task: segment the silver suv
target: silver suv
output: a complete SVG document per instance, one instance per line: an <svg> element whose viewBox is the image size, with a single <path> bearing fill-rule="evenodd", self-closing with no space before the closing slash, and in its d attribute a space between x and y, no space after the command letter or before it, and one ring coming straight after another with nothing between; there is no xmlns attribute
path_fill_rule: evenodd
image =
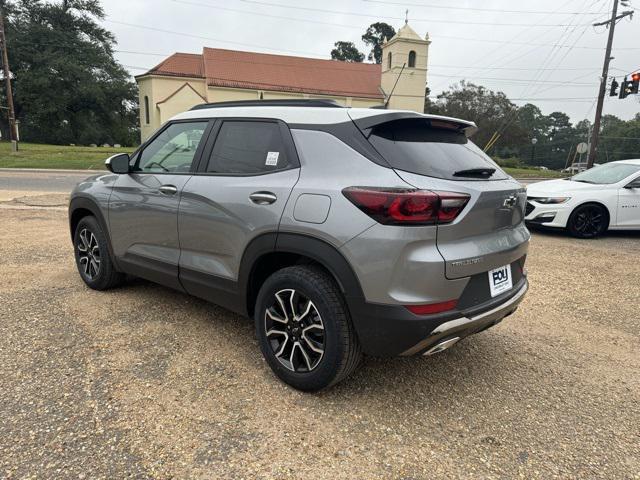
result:
<svg viewBox="0 0 640 480"><path fill-rule="evenodd" d="M205 299L254 319L263 355L277 376L296 389L314 391L334 384L353 372L364 354L380 356L429 355L443 351L465 337L490 327L515 311L528 287L524 265L530 236L524 224L525 190L467 138L477 129L472 122L405 111L347 108L322 100L218 103L199 106L172 119L130 156L121 153L105 161L110 172L82 181L73 192L68 214L78 270L87 286L102 291L120 284L128 273Z"/></svg>

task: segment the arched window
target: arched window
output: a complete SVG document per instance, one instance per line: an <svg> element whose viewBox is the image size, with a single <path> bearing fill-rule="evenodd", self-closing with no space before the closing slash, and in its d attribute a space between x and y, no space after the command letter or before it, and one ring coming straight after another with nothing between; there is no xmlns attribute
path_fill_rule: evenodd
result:
<svg viewBox="0 0 640 480"><path fill-rule="evenodd" d="M392 54L390 51L388 54L388 68L389 70L392 66Z"/></svg>
<svg viewBox="0 0 640 480"><path fill-rule="evenodd" d="M150 122L149 102L149 100L148 96L145 96L144 99L145 120L145 124L149 124Z"/></svg>
<svg viewBox="0 0 640 480"><path fill-rule="evenodd" d="M416 52L412 50L412 51L409 52L408 63L408 67L413 68L415 67L416 61Z"/></svg>

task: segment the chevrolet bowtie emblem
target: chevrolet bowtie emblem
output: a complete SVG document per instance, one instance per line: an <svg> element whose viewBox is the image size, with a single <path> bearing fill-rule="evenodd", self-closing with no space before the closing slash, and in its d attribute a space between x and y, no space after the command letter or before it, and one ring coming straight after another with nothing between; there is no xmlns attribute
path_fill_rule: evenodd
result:
<svg viewBox="0 0 640 480"><path fill-rule="evenodd" d="M518 200L516 195L512 195L504 199L503 203L503 207L511 209L512 208L516 206Z"/></svg>

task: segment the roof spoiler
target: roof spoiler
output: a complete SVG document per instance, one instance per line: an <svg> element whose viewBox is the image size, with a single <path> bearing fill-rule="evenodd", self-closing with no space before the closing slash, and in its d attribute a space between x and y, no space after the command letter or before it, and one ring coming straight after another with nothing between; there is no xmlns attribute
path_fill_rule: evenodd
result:
<svg viewBox="0 0 640 480"><path fill-rule="evenodd" d="M421 114L414 112L389 112L383 114L364 117L358 119L354 119L354 122L367 138L370 135L373 128L383 124L399 120L410 119L420 119L429 120L433 128L439 128L455 130L464 133L468 139L477 132L478 128L474 122L448 117L433 115Z"/></svg>

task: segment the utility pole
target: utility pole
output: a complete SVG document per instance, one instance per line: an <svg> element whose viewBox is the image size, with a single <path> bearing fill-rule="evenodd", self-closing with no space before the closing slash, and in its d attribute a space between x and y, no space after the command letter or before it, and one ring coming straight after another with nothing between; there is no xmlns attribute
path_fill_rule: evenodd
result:
<svg viewBox="0 0 640 480"><path fill-rule="evenodd" d="M606 21L593 24L595 26L608 26L609 31L599 91L595 116L591 138L590 148L587 161L587 169L592 167L596 159L600 129L602 112L608 77L610 59L612 60L611 53L616 22L624 17L633 15L633 11L626 11L619 15L617 13L619 0L614 0L613 5L611 19ZM622 0L623 6L626 6L626 0Z"/></svg>
<svg viewBox="0 0 640 480"><path fill-rule="evenodd" d="M2 55L3 73L5 82L10 132L12 147L12 152L17 152L18 148L17 132L12 90L5 35L4 24L4 1L0 1L0 40L2 51Z"/></svg>

